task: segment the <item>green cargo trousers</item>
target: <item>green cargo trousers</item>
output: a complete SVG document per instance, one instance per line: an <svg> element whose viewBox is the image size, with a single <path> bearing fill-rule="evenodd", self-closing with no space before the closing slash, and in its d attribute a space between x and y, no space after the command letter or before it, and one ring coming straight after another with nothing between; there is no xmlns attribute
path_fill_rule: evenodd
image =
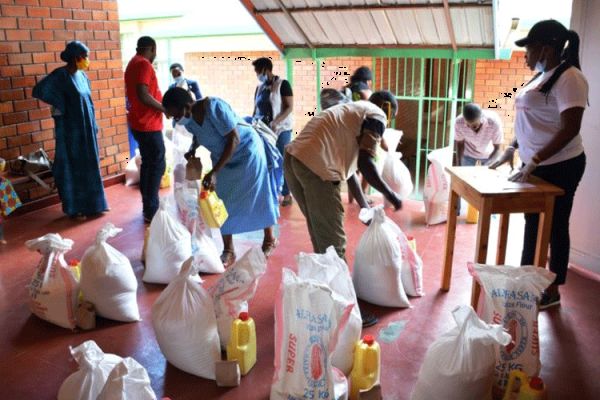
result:
<svg viewBox="0 0 600 400"><path fill-rule="evenodd" d="M341 186L339 182L324 181L309 169L299 160L286 152L284 163L284 175L289 188L306 220L309 233L315 253L324 253L329 246L333 246L340 257L345 259L346 239L344 228L344 210L341 197Z"/></svg>

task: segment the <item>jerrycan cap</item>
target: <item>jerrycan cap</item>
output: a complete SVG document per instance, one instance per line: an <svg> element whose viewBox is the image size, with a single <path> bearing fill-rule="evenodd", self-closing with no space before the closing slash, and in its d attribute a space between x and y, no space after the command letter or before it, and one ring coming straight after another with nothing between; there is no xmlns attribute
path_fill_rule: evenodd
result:
<svg viewBox="0 0 600 400"><path fill-rule="evenodd" d="M249 319L249 315L248 312L240 312L239 317L240 320L242 321L246 321Z"/></svg>
<svg viewBox="0 0 600 400"><path fill-rule="evenodd" d="M368 334L363 337L363 343L367 344L369 346L373 345L375 341L375 339L373 335Z"/></svg>
<svg viewBox="0 0 600 400"><path fill-rule="evenodd" d="M539 377L537 376L535 376L530 379L529 385L532 389L539 390L543 390L544 388L544 384L543 380Z"/></svg>
<svg viewBox="0 0 600 400"><path fill-rule="evenodd" d="M71 259L70 261L69 259L68 265L72 267L75 267L79 265L80 263L81 262L77 259Z"/></svg>
<svg viewBox="0 0 600 400"><path fill-rule="evenodd" d="M407 240L410 241L414 240L414 236L410 235L407 235Z"/></svg>
<svg viewBox="0 0 600 400"><path fill-rule="evenodd" d="M202 199L206 199L208 196L208 191L204 190L202 190L200 194L200 198Z"/></svg>

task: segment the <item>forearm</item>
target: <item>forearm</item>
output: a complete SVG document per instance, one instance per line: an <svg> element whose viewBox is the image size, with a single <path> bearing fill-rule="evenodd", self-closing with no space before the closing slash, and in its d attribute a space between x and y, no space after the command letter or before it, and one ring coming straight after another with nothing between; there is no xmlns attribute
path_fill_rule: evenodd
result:
<svg viewBox="0 0 600 400"><path fill-rule="evenodd" d="M280 113L273 119L272 124L277 125L286 119L293 111L293 101L291 98L290 100L286 100L282 102L282 108Z"/></svg>
<svg viewBox="0 0 600 400"><path fill-rule="evenodd" d="M347 181L348 190L349 190L361 208L369 208L368 203L361 188L355 173Z"/></svg>
<svg viewBox="0 0 600 400"><path fill-rule="evenodd" d="M239 143L239 139L238 134L230 133L227 138L227 142L226 142L224 150L219 160L213 167L212 172L216 173L222 169L227 163L231 158L236 148Z"/></svg>
<svg viewBox="0 0 600 400"><path fill-rule="evenodd" d="M367 181L373 188L381 193L386 197L390 197L393 193L389 187L381 178L381 177L377 171L376 166L371 156L363 150L361 150L359 155L358 164L358 168L359 170Z"/></svg>
<svg viewBox="0 0 600 400"><path fill-rule="evenodd" d="M159 102L155 99L148 93L147 93L140 97L140 101L145 105L149 107L164 113L166 111L165 110L161 103Z"/></svg>
<svg viewBox="0 0 600 400"><path fill-rule="evenodd" d="M538 163L543 161L551 157L567 146L567 145L578 133L573 134L572 131L565 129L561 129L541 150L537 152L534 156L538 156L536 160Z"/></svg>

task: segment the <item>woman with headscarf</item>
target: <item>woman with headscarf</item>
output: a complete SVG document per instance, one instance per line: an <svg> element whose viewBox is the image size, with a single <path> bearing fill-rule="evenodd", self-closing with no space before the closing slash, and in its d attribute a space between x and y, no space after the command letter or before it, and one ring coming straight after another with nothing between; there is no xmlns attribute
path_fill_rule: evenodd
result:
<svg viewBox="0 0 600 400"><path fill-rule="evenodd" d="M193 135L193 145L185 157L188 158L200 144L210 151L213 169L207 173L203 179L202 184L205 189L215 190L224 203L229 216L221 228L224 248L221 258L226 268L237 260L231 235L264 229L264 237L262 250L268 258L278 244L272 229L279 217L276 169L281 161L281 156L275 147L271 145L256 132L253 127L242 120L224 100L214 97L207 97L195 102L187 91L181 88L172 88L165 93L162 102L168 116L172 117Z"/></svg>
<svg viewBox="0 0 600 400"><path fill-rule="evenodd" d="M526 62L530 69L538 72L517 94L516 100L515 138L502 155L490 168L494 168L513 159L515 149L519 148L519 155L523 163L521 170L508 179L517 182L526 182L530 176L536 176L563 189L565 193L555 199L550 240L550 270L556 274L555 282L544 292L540 301L540 310L560 304L559 286L565 284L568 267L570 246L569 223L575 192L585 170L586 160L580 129L582 118L588 99L588 82L580 69L579 56L579 37L577 33L567 29L560 23L554 20L546 20L535 23L526 37L515 42L519 46L526 48ZM526 214L524 238L521 265L532 265L535 257L539 214Z"/></svg>
<svg viewBox="0 0 600 400"><path fill-rule="evenodd" d="M98 127L96 123L94 107L92 100L90 81L84 71L89 65L89 49L80 41L71 41L60 55L66 65L56 69L36 85L33 90L33 96L51 105L53 118L55 123L55 154L52 171L62 204L63 212L69 216L82 219L108 210L99 168L99 159L97 139Z"/></svg>

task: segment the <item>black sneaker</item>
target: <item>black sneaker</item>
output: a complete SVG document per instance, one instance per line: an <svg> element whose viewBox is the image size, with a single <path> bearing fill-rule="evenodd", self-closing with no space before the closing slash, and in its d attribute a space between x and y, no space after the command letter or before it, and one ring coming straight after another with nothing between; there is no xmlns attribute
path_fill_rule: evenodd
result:
<svg viewBox="0 0 600 400"><path fill-rule="evenodd" d="M369 327L374 325L378 322L378 318L373 314L372 313L361 310L362 322L362 328Z"/></svg>
<svg viewBox="0 0 600 400"><path fill-rule="evenodd" d="M551 307L560 305L560 295L557 291L555 294L550 294L547 292L543 292L542 297L540 301L539 308L539 310L544 310Z"/></svg>

